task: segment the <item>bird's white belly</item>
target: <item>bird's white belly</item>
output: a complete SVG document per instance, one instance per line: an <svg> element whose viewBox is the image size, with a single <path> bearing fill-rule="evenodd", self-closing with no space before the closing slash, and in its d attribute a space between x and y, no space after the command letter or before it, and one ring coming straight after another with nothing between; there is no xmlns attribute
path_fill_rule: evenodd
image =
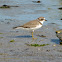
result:
<svg viewBox="0 0 62 62"><path fill-rule="evenodd" d="M42 25L38 24L40 25L35 26L37 27L30 28L26 28L20 27L23 29L30 30L34 30L38 29L42 27Z"/></svg>
<svg viewBox="0 0 62 62"><path fill-rule="evenodd" d="M35 26L37 27L31 28L29 28L35 30L41 28L43 26L39 24L40 25Z"/></svg>

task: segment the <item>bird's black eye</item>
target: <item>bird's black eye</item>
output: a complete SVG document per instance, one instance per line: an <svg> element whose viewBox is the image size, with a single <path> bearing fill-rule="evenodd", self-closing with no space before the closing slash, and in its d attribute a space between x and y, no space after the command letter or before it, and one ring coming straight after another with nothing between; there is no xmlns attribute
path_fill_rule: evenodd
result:
<svg viewBox="0 0 62 62"><path fill-rule="evenodd" d="M42 19L40 20L45 20L43 19Z"/></svg>

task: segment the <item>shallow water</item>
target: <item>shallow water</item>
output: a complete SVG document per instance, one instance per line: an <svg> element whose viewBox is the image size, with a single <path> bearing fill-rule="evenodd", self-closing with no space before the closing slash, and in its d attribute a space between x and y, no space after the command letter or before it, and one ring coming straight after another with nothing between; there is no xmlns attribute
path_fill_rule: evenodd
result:
<svg viewBox="0 0 62 62"><path fill-rule="evenodd" d="M17 25L21 24L20 25L22 24L20 22L24 23L29 21L32 20L36 19L41 16L45 17L48 21L47 24L50 23L55 23L61 26L62 26L61 22L62 22L60 19L62 18L62 12L61 14L62 10L57 9L62 6L61 1L61 0L60 1L56 0L55 1L53 0L46 0L48 1L44 0L42 0L44 1L40 0L41 2L42 3L37 3L31 2L34 0L28 0L30 1L26 0L22 0L24 1L18 0L14 0L16 1L11 0L7 1L9 0L4 1L6 0L2 0L1 2L0 0L0 5L6 4L9 5L15 5L20 7L12 7L9 9L0 9L0 21L4 20L5 23L5 21L9 21L4 19L9 19L14 20L10 22L14 23L13 24L15 23L13 21L17 22L17 19L19 23L17 23ZM37 0L35 0L35 1L36 1ZM54 2L53 3L53 1L54 1ZM12 3L11 4L11 2L12 2ZM45 24L45 23L44 22L44 24ZM15 24L15 26L16 26L16 25Z"/></svg>

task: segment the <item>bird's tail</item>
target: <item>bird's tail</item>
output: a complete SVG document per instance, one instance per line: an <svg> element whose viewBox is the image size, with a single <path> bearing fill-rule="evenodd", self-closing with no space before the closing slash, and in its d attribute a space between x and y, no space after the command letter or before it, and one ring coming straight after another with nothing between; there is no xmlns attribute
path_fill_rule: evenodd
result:
<svg viewBox="0 0 62 62"><path fill-rule="evenodd" d="M13 27L13 29L16 29L18 27Z"/></svg>
<svg viewBox="0 0 62 62"><path fill-rule="evenodd" d="M23 27L21 26L16 26L18 27L13 27L13 29L19 29Z"/></svg>

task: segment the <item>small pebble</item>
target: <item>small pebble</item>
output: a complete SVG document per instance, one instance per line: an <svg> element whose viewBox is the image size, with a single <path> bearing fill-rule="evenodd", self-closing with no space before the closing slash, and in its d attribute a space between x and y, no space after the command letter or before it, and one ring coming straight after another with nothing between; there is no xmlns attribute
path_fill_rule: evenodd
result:
<svg viewBox="0 0 62 62"><path fill-rule="evenodd" d="M46 50L48 52L51 50Z"/></svg>
<svg viewBox="0 0 62 62"><path fill-rule="evenodd" d="M2 5L0 8L10 8L10 6L6 5Z"/></svg>
<svg viewBox="0 0 62 62"><path fill-rule="evenodd" d="M62 45L62 42L60 42L60 45Z"/></svg>
<svg viewBox="0 0 62 62"><path fill-rule="evenodd" d="M53 46L55 47L57 45L54 44Z"/></svg>
<svg viewBox="0 0 62 62"><path fill-rule="evenodd" d="M47 37L43 35L38 35L36 36L43 37Z"/></svg>
<svg viewBox="0 0 62 62"><path fill-rule="evenodd" d="M40 3L42 1L37 1L37 3Z"/></svg>
<svg viewBox="0 0 62 62"><path fill-rule="evenodd" d="M50 24L54 24L56 23L52 23Z"/></svg>
<svg viewBox="0 0 62 62"><path fill-rule="evenodd" d="M62 10L62 7L58 8L58 9Z"/></svg>
<svg viewBox="0 0 62 62"><path fill-rule="evenodd" d="M62 18L60 19L61 21L62 19Z"/></svg>
<svg viewBox="0 0 62 62"><path fill-rule="evenodd" d="M17 31L15 32L20 32L18 31Z"/></svg>
<svg viewBox="0 0 62 62"><path fill-rule="evenodd" d="M31 2L37 3L41 3L41 1L33 1Z"/></svg>
<svg viewBox="0 0 62 62"><path fill-rule="evenodd" d="M40 48L37 49L40 50Z"/></svg>
<svg viewBox="0 0 62 62"><path fill-rule="evenodd" d="M48 28L47 27L47 29L48 29Z"/></svg>
<svg viewBox="0 0 62 62"><path fill-rule="evenodd" d="M7 22L7 24L10 24L10 22Z"/></svg>

